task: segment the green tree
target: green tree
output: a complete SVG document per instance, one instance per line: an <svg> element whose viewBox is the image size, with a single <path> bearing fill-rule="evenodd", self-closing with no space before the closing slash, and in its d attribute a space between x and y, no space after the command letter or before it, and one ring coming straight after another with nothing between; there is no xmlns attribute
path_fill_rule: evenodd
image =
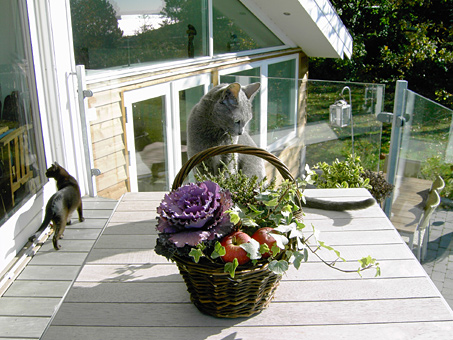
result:
<svg viewBox="0 0 453 340"><path fill-rule="evenodd" d="M352 81L388 83L391 90L396 80L401 79L407 80L411 89L429 98L451 107L453 106L453 81L450 75L453 64L453 2L449 0L357 0L353 1L339 0L331 0L346 27L349 29L354 41L354 48L351 60L340 60L312 58L310 68L310 77L314 79L346 80Z"/></svg>
<svg viewBox="0 0 453 340"><path fill-rule="evenodd" d="M118 26L118 22L116 16L116 11L108 0L70 0L72 22L75 57L77 64L83 64L88 68L92 68L99 65L89 65L94 62L90 55L93 52L104 49L114 49L119 45L123 32ZM108 57L106 60L96 61L96 63L102 62L106 62L110 64L113 61L107 61Z"/></svg>

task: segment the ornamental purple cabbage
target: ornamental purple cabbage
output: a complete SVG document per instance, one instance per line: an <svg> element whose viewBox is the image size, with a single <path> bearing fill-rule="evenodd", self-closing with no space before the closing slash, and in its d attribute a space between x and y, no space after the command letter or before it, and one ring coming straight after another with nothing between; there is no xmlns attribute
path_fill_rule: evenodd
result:
<svg viewBox="0 0 453 340"><path fill-rule="evenodd" d="M233 225L230 221L230 215L224 212L231 208L233 204L231 197L230 192L226 190L222 190L218 184L210 181L188 184L177 189L166 195L157 209L158 217L158 224L156 228L159 233L165 239L172 242L176 247L180 248L186 245L195 246L201 242L221 238L232 231Z"/></svg>

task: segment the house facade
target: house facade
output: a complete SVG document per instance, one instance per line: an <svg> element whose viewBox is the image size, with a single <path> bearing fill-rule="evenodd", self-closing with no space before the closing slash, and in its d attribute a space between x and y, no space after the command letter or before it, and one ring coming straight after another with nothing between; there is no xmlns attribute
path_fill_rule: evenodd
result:
<svg viewBox="0 0 453 340"><path fill-rule="evenodd" d="M186 121L191 108L212 86L227 82L238 82L242 85L260 81L260 91L254 100L254 116L248 129L257 145L279 156L291 169L296 176L299 172L305 112L304 101L305 97L304 82L308 76L308 57L343 58L352 54L352 39L328 0L188 0L184 1L94 0L9 0L1 13L2 47L0 54L0 91L1 109L0 132L2 197L0 235L0 271L6 268L41 223L45 204L56 189L54 181L46 179L45 170L55 161L62 165L79 181L83 195L96 195L117 199L127 191L167 191L175 175L186 159Z"/></svg>

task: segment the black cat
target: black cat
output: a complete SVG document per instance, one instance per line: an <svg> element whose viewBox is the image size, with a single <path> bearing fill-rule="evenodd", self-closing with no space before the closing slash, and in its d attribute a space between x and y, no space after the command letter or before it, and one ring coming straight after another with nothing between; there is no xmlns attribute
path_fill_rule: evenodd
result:
<svg viewBox="0 0 453 340"><path fill-rule="evenodd" d="M28 239L33 242L48 225L52 221L54 230L53 243L55 250L59 250L61 246L58 244L58 240L62 238L66 225L70 223L71 214L77 209L79 221L83 223L84 219L82 209L82 202L80 188L76 179L70 175L67 171L56 162L46 171L46 176L49 178L54 178L56 181L58 191L50 198L46 206L46 208L44 220L37 232Z"/></svg>

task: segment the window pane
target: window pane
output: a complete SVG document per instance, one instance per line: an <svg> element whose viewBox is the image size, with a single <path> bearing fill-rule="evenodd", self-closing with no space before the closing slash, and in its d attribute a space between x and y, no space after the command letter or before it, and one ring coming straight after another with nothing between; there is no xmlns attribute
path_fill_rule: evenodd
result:
<svg viewBox="0 0 453 340"><path fill-rule="evenodd" d="M181 1L177 0L157 1L123 0L71 0L71 11L76 64L84 64L87 69L101 69L122 66L130 66L135 64L192 58L207 55L208 51L207 10L207 0L189 0Z"/></svg>
<svg viewBox="0 0 453 340"><path fill-rule="evenodd" d="M30 48L28 41L24 41L24 37L29 35L28 29L23 29L28 26L28 22L22 19L27 17L26 13L22 13L15 2L6 2L6 6L2 7L0 26L2 33L2 48L0 52L0 110L1 114L0 121L0 191L1 195L0 210L0 219L2 224L29 197L42 187L43 183L38 160L43 160L42 154L37 151L42 149L42 139L39 126L34 125L39 122L38 112L33 112L36 90L36 86L34 82L33 63L27 52Z"/></svg>
<svg viewBox="0 0 453 340"><path fill-rule="evenodd" d="M164 191L168 189L168 168L166 156L165 115L165 97L161 96L132 104L133 111L134 133L138 187L138 192L159 191Z"/></svg>
<svg viewBox="0 0 453 340"><path fill-rule="evenodd" d="M257 82L260 82L260 68L253 68L253 69L237 72L228 75L224 75L220 76L220 83L231 83L236 82L242 85L242 86ZM257 145L261 144L259 136L260 132L260 113L261 109L260 102L260 97L258 93L253 100L252 105L252 113L253 115L251 120L246 127L250 135Z"/></svg>
<svg viewBox="0 0 453 340"><path fill-rule="evenodd" d="M279 46L284 45L270 30L243 5L237 0L213 0L213 22L214 54L219 54L228 52L243 51L268 47Z"/></svg>
<svg viewBox="0 0 453 340"><path fill-rule="evenodd" d="M180 91L179 94L180 125L181 150L182 152L182 164L186 163L188 159L187 150L187 120L190 113L193 107L198 103L200 99L204 94L204 87L205 86L201 85L196 87Z"/></svg>
<svg viewBox="0 0 453 340"><path fill-rule="evenodd" d="M269 77L268 82L268 144L271 144L279 139L288 135L288 133L294 131L295 124L296 104L296 95L297 91L295 79L296 61L293 60L292 60L269 65L268 70Z"/></svg>

